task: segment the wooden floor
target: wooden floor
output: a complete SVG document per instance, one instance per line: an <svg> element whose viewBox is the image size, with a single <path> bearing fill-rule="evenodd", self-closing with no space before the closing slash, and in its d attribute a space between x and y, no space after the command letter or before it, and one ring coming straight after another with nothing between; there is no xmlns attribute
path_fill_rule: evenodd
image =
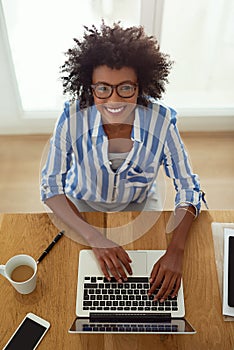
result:
<svg viewBox="0 0 234 350"><path fill-rule="evenodd" d="M29 135L5 136L0 136L0 160L1 164L0 177L0 212L40 212L45 211L45 207L40 201L39 183L43 151L48 143L49 135ZM234 132L227 133L181 133L185 145L189 153L194 172L200 175L202 189L206 192L206 196L210 209L234 209ZM165 177L166 191L165 210L173 209L174 191L171 181Z"/></svg>

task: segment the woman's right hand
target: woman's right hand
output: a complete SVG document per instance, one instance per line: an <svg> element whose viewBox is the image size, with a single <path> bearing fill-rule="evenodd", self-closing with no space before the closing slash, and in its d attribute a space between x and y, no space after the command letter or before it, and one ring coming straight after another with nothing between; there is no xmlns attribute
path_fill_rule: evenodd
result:
<svg viewBox="0 0 234 350"><path fill-rule="evenodd" d="M132 275L131 265L130 267L131 260L125 250L112 241L104 237L98 230L87 223L73 203L63 194L49 198L46 203L55 214L76 233L78 243L79 241L79 235L85 240L92 249L106 278L110 279L110 273L119 282L128 278L126 272Z"/></svg>
<svg viewBox="0 0 234 350"><path fill-rule="evenodd" d="M131 275L132 271L130 264L132 262L129 256L125 250L110 240L103 238L103 244L92 248L95 255L100 265L102 271L105 277L109 280L111 279L111 275L120 283L127 280L127 276L126 272Z"/></svg>

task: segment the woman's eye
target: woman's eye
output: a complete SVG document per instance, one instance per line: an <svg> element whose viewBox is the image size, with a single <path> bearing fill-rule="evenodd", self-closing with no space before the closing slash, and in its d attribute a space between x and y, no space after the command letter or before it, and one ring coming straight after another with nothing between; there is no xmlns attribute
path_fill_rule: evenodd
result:
<svg viewBox="0 0 234 350"><path fill-rule="evenodd" d="M98 92L104 92L108 91L108 87L103 85L104 86L98 86L97 88Z"/></svg>
<svg viewBox="0 0 234 350"><path fill-rule="evenodd" d="M133 88L133 86L131 85L122 85L121 87L121 91L131 91Z"/></svg>

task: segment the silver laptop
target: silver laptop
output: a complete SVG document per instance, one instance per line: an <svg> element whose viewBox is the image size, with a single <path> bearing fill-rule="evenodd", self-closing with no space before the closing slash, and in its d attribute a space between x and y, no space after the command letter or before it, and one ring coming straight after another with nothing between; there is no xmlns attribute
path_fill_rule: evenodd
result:
<svg viewBox="0 0 234 350"><path fill-rule="evenodd" d="M128 333L159 334L192 334L197 332L194 329L184 318L185 312L183 290L183 286L181 286L177 297L172 299L169 295L167 300L162 303L153 300L154 295L148 297L148 291L150 287L149 278L152 268L155 263L165 252L164 250L137 250L127 251L132 261L131 265L133 273L126 282L118 283L113 277L110 282L105 278L93 253L92 250L82 250L79 256L78 277L76 307L76 314L77 316L69 330L70 333Z"/></svg>

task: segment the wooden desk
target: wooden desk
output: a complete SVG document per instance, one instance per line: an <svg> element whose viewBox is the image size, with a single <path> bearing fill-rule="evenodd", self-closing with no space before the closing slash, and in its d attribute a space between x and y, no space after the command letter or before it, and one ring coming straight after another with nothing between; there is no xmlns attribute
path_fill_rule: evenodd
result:
<svg viewBox="0 0 234 350"><path fill-rule="evenodd" d="M212 212L202 212L198 220L194 222L187 244L184 265L184 285L186 317L197 330L197 334L193 335L101 335L88 335L68 334L68 330L75 317L75 310L77 275L78 256L79 250L85 247L66 237L62 238L46 258L38 266L38 280L37 289L28 296L19 295L13 288L6 279L0 276L0 308L1 312L0 333L0 349L4 345L27 312L33 312L51 322L51 328L38 348L50 350L96 349L100 350L151 349L158 349L217 350L234 349L234 322L224 322L221 312L221 302L219 292L212 239L211 226L211 221L226 222L234 222L234 211L210 211ZM47 214L1 214L0 219L0 263L4 264L11 256L21 253L31 254L36 260L58 230L51 222ZM153 228L148 231L143 237L126 246L127 249L162 249L166 247L168 237L163 233L170 213L164 211ZM86 217L88 221L107 225L131 221L134 214L130 213L105 214L101 213L86 213Z"/></svg>

